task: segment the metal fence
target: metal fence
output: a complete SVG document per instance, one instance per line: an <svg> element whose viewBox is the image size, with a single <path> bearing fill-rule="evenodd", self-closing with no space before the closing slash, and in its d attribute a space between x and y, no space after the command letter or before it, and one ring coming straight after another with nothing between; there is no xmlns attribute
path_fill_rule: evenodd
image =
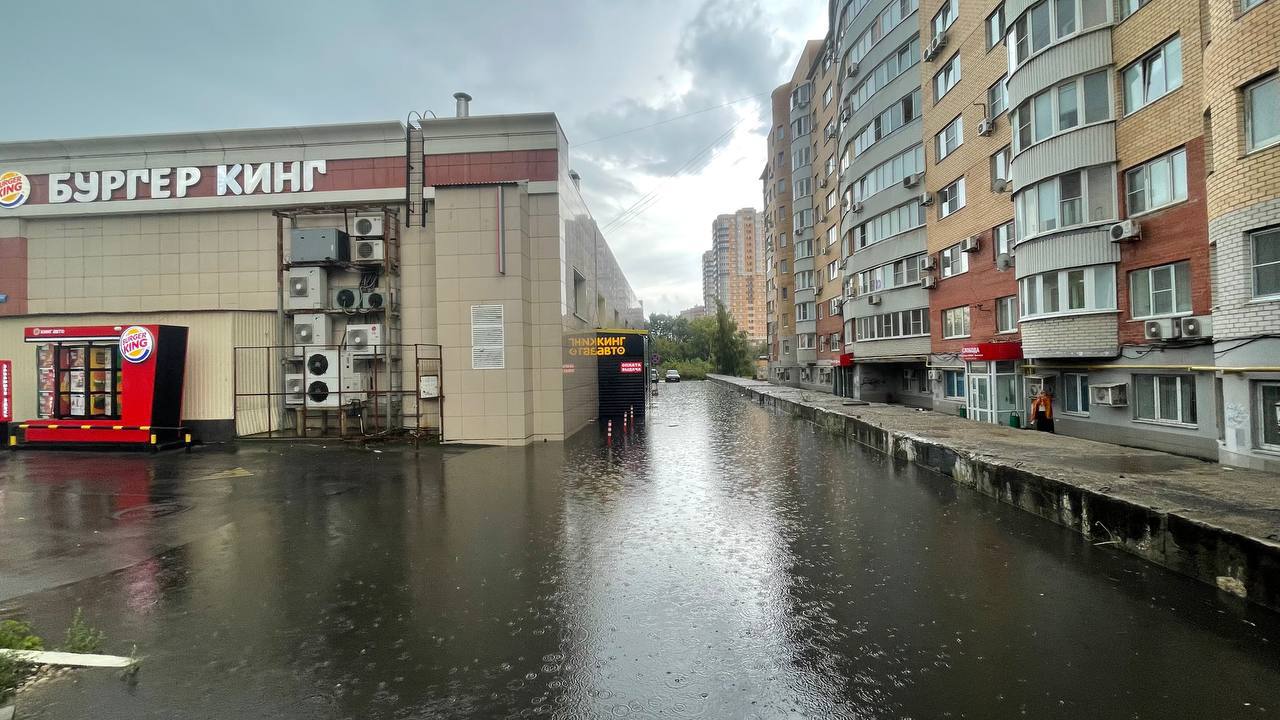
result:
<svg viewBox="0 0 1280 720"><path fill-rule="evenodd" d="M290 439L316 437L367 438L405 436L418 439L443 437L443 372L441 346L424 344L402 345L389 344L354 350L337 345L309 346L251 346L234 348L233 379L235 428L238 437Z"/></svg>

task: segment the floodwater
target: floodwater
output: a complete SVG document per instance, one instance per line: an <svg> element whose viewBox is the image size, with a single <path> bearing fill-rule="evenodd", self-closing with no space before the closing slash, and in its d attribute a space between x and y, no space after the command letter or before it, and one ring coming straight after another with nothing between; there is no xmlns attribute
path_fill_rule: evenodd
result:
<svg viewBox="0 0 1280 720"><path fill-rule="evenodd" d="M366 451L263 443L158 456L25 452L0 463L0 617L23 616L56 641L77 606L108 635L105 651L146 657L134 683L105 670L84 670L48 679L18 696L22 720L95 718L361 718L1223 718L1275 716L1280 709L1280 617L959 488L945 478L891 461L703 382L663 386L646 428L607 451L594 433L525 449Z"/></svg>

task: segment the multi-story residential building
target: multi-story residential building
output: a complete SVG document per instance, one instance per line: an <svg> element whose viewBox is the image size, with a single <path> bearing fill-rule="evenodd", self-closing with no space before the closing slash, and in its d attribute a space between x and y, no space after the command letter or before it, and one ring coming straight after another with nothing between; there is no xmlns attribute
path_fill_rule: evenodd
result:
<svg viewBox="0 0 1280 720"><path fill-rule="evenodd" d="M710 310L704 305L698 305L679 311L679 317L690 320L714 315L715 313Z"/></svg>
<svg viewBox="0 0 1280 720"><path fill-rule="evenodd" d="M928 364L935 409L948 413L963 409L973 419L1002 424L1008 423L1012 414L1025 418L1026 396L1021 374L1021 347L1018 325L1017 283L1013 269L1010 243L1014 233L1014 208L1009 198L1010 133L1005 88L1008 61L1003 41L1003 3L998 0L926 0L919 15L920 37L924 39L924 61L917 71L924 82L923 183L931 202L926 211L928 254L908 263L904 279L928 278L932 353Z"/></svg>
<svg viewBox="0 0 1280 720"><path fill-rule="evenodd" d="M921 46L916 0L836 0L830 8L840 73L840 186L845 204L840 226L846 299L843 305L845 351L853 353L854 367L842 394L866 400L898 402L929 408L933 400L926 372L931 323L928 292L919 281L920 264L926 252L925 219L927 202L921 177L924 169L921 116L924 106L919 65Z"/></svg>
<svg viewBox="0 0 1280 720"><path fill-rule="evenodd" d="M811 186L813 198L816 365L802 380L802 384L831 392L842 392L846 377L840 372L842 358L846 368L852 365L852 355L844 353L843 278L841 250L839 241L841 215L838 167L839 153L839 101L840 82L833 44L829 33L821 50L809 66L809 76L814 86L811 144L813 158Z"/></svg>
<svg viewBox="0 0 1280 720"><path fill-rule="evenodd" d="M702 256L702 275L703 307L714 308L719 297L717 269L716 252L714 248L704 252Z"/></svg>
<svg viewBox="0 0 1280 720"><path fill-rule="evenodd" d="M1203 111L1208 227L1213 284L1213 334L1218 396L1216 407L1220 408L1219 456L1222 461L1280 472L1280 341L1275 333L1280 332L1280 73L1280 2L1240 0L1209 4L1203 63Z"/></svg>
<svg viewBox="0 0 1280 720"><path fill-rule="evenodd" d="M753 341L762 341L766 338L765 273L765 256L762 214L753 208L743 208L732 214L723 214L716 217L712 224L712 249L703 254L704 308L713 313L717 303L723 304L740 329Z"/></svg>

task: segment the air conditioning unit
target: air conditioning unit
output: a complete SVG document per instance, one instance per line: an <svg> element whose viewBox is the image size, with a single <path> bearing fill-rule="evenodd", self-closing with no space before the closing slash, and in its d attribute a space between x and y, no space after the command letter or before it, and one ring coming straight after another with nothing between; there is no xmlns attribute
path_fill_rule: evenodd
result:
<svg viewBox="0 0 1280 720"><path fill-rule="evenodd" d="M1170 318L1158 319L1148 320L1144 322L1144 338L1148 340L1168 340L1180 338L1181 326L1178 319Z"/></svg>
<svg viewBox="0 0 1280 720"><path fill-rule="evenodd" d="M1124 407L1128 405L1127 398L1127 383L1110 383L1110 384L1089 385L1090 404L1095 406Z"/></svg>
<svg viewBox="0 0 1280 720"><path fill-rule="evenodd" d="M820 188L824 188L828 186L828 181L826 177L821 177L818 181L818 185Z"/></svg>
<svg viewBox="0 0 1280 720"><path fill-rule="evenodd" d="M351 250L350 255L353 262L361 264L375 264L382 263L385 259L385 248L384 241L379 239L353 238L351 242Z"/></svg>
<svg viewBox="0 0 1280 720"><path fill-rule="evenodd" d="M847 109L843 109L840 115L840 123L848 123L851 118L851 110Z"/></svg>
<svg viewBox="0 0 1280 720"><path fill-rule="evenodd" d="M979 249L979 238L976 236L972 236L963 240L960 244L960 251L967 253L976 253Z"/></svg>
<svg viewBox="0 0 1280 720"><path fill-rule="evenodd" d="M925 275L921 277L920 284L923 289L934 289L937 285L937 279L931 275Z"/></svg>
<svg viewBox="0 0 1280 720"><path fill-rule="evenodd" d="M824 136L828 139L835 139L838 133L837 129L834 125L827 128Z"/></svg>
<svg viewBox="0 0 1280 720"><path fill-rule="evenodd" d="M824 213L817 216L816 222L819 224L825 223L827 221L827 217Z"/></svg>
<svg viewBox="0 0 1280 720"><path fill-rule="evenodd" d="M1011 268L1013 264L1013 257L1008 253L1001 253L996 256L995 263L996 269L999 271L1005 271Z"/></svg>
<svg viewBox="0 0 1280 720"><path fill-rule="evenodd" d="M933 193L925 192L921 193L918 199L919 205L927 207L933 205L934 201Z"/></svg>
<svg viewBox="0 0 1280 720"><path fill-rule="evenodd" d="M904 188L914 188L920 183L920 174L915 173L904 176L902 184Z"/></svg>
<svg viewBox="0 0 1280 720"><path fill-rule="evenodd" d="M981 136L988 136L993 132L995 123L993 119L989 118L985 118L979 122L978 133Z"/></svg>
<svg viewBox="0 0 1280 720"><path fill-rule="evenodd" d="M292 317L293 357L303 357L306 353L306 348L310 347L314 349L329 344L329 320L326 314L297 314Z"/></svg>
<svg viewBox="0 0 1280 720"><path fill-rule="evenodd" d="M300 373L289 373L284 375L284 400L286 405L303 405L305 401L306 383L304 375Z"/></svg>
<svg viewBox="0 0 1280 720"><path fill-rule="evenodd" d="M1113 242L1123 241L1137 239L1140 235L1140 223L1133 220L1125 220L1111 225L1109 230L1110 238Z"/></svg>
<svg viewBox="0 0 1280 720"><path fill-rule="evenodd" d="M924 60L929 61L935 59L941 50L946 47L946 32L944 31L934 36L930 42L924 54Z"/></svg>
<svg viewBox="0 0 1280 720"><path fill-rule="evenodd" d="M375 310L381 310L388 309L393 310L398 308L398 298L395 289L390 290L379 288L371 290L362 291L361 298L361 306L366 309Z"/></svg>
<svg viewBox="0 0 1280 720"><path fill-rule="evenodd" d="M881 299L880 295L876 294L872 294L867 296L867 301L869 305L877 305L881 304Z"/></svg>
<svg viewBox="0 0 1280 720"><path fill-rule="evenodd" d="M1185 338L1202 337L1213 337L1212 318L1209 316L1192 316L1190 317L1184 317L1179 319L1181 336Z"/></svg>
<svg viewBox="0 0 1280 720"><path fill-rule="evenodd" d="M849 62L846 67L845 73L847 77L852 78L856 77L859 73L859 68L858 63L852 62Z"/></svg>
<svg viewBox="0 0 1280 720"><path fill-rule="evenodd" d="M349 373L339 378L336 374L308 380L305 395L305 405L310 408L337 408L367 399L368 386L367 377L364 373Z"/></svg>
<svg viewBox="0 0 1280 720"><path fill-rule="evenodd" d="M993 188L994 192L1000 193L1009 192L1009 183L1007 179L1002 178L998 178L993 181Z"/></svg>
<svg viewBox="0 0 1280 720"><path fill-rule="evenodd" d="M361 309L361 289L354 287L344 287L340 288L333 288L331 292L331 303L330 307L341 310L356 311Z"/></svg>
<svg viewBox="0 0 1280 720"><path fill-rule="evenodd" d="M921 265L921 270L930 271L935 269L937 262L936 257L932 255L927 255L924 259Z"/></svg>
<svg viewBox="0 0 1280 720"><path fill-rule="evenodd" d="M853 202L851 206L851 211L856 214L861 214L864 210L864 206L862 202Z"/></svg>
<svg viewBox="0 0 1280 720"><path fill-rule="evenodd" d="M794 235L799 236L803 235L803 232L804 228L802 227L798 227L794 229Z"/></svg>
<svg viewBox="0 0 1280 720"><path fill-rule="evenodd" d="M1034 397L1045 391L1049 395L1055 395L1054 389L1056 385L1056 374L1032 374L1027 376L1026 383L1026 389L1028 397Z"/></svg>
<svg viewBox="0 0 1280 720"><path fill-rule="evenodd" d="M351 324L346 327L344 346L353 356L371 356L386 348L378 348L385 345L384 324Z"/></svg>
<svg viewBox="0 0 1280 720"><path fill-rule="evenodd" d="M938 381L942 380L942 370L934 368L929 368L927 376L930 381Z"/></svg>
<svg viewBox="0 0 1280 720"><path fill-rule="evenodd" d="M339 228L296 228L291 230L289 256L289 262L320 262L347 261L349 257L348 234Z"/></svg>
<svg viewBox="0 0 1280 720"><path fill-rule="evenodd" d="M353 229L352 235L360 237L367 237L380 238L384 236L384 218L381 216L357 216L354 220L352 225Z"/></svg>
<svg viewBox="0 0 1280 720"><path fill-rule="evenodd" d="M312 267L292 268L286 271L285 284L285 309L323 309L327 298L327 276L322 268Z"/></svg>

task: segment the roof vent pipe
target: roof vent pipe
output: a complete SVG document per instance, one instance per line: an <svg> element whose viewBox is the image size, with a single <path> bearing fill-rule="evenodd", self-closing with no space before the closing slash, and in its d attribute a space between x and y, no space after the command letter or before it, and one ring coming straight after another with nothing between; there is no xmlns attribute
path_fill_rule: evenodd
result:
<svg viewBox="0 0 1280 720"><path fill-rule="evenodd" d="M580 189L580 180L581 178L579 174L576 170L569 170L569 177L573 182L576 189Z"/></svg>
<svg viewBox="0 0 1280 720"><path fill-rule="evenodd" d="M453 95L456 101L456 117L461 118L469 117L469 103L473 97L464 92L458 92Z"/></svg>

